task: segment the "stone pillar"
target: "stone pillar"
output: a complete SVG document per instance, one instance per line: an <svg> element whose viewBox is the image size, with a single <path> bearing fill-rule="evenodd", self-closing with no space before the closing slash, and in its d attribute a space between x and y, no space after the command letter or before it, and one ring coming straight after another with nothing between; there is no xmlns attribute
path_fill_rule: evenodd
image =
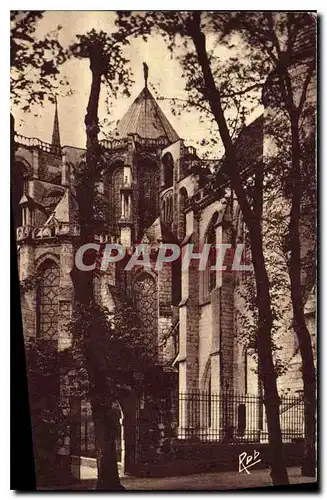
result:
<svg viewBox="0 0 327 500"><path fill-rule="evenodd" d="M33 149L32 154L32 160L33 176L34 178L38 178L39 160L38 150L37 149Z"/></svg>
<svg viewBox="0 0 327 500"><path fill-rule="evenodd" d="M199 339L199 260L191 260L188 270L182 271L183 279L187 294L186 313L186 366L187 390L194 390L199 388L199 361L198 357ZM193 214L193 251L199 251L199 221L198 214Z"/></svg>
<svg viewBox="0 0 327 500"><path fill-rule="evenodd" d="M75 177L74 170L75 169L71 168L69 170L70 175L69 176L71 189L76 189L74 188L75 186Z"/></svg>
<svg viewBox="0 0 327 500"><path fill-rule="evenodd" d="M131 165L124 165L123 180L123 184L126 185L131 185L132 181Z"/></svg>
<svg viewBox="0 0 327 500"><path fill-rule="evenodd" d="M62 242L60 253L60 280L58 314L59 325L58 328L58 352L71 346L72 339L71 338L71 333L68 328L68 324L70 320L72 312L73 290L73 285L71 280L70 273L73 267L73 248L72 243Z"/></svg>
<svg viewBox="0 0 327 500"><path fill-rule="evenodd" d="M174 235L178 235L178 225L179 203L178 183L179 175L179 170L178 163L179 165L180 150L178 154L179 155L174 156L173 158L174 162L173 179L173 190L172 211L173 209L172 218L171 229Z"/></svg>
<svg viewBox="0 0 327 500"><path fill-rule="evenodd" d="M121 192L121 214L120 214L123 219L126 216L125 211L125 205L124 194L125 193Z"/></svg>
<svg viewBox="0 0 327 500"><path fill-rule="evenodd" d="M21 307L23 330L24 338L36 337L36 291L35 287L21 294ZM32 276L35 271L35 248L27 244L22 244L20 248L19 270L19 280L22 281L31 276Z"/></svg>
<svg viewBox="0 0 327 500"><path fill-rule="evenodd" d="M133 176L132 169L133 165L134 147L133 137L129 135L128 142L127 151L125 157L125 163L123 169L123 184L121 192L121 217L127 221L127 223L120 223L120 239L122 244L127 247L130 247L132 243L132 225L131 223L133 210L132 203L131 192L132 194Z"/></svg>
<svg viewBox="0 0 327 500"><path fill-rule="evenodd" d="M220 344L221 348L222 375L221 388L225 391L234 391L233 378L233 355L234 333L234 278L233 273L230 269L232 262L232 257L231 252L229 252L230 260L227 252L225 262L227 266L227 270L223 271L221 281L221 340ZM222 240L225 242L231 242L231 226L224 226L222 232Z"/></svg>
<svg viewBox="0 0 327 500"><path fill-rule="evenodd" d="M185 437L196 437L196 431L199 426L200 414L199 400L197 397L199 386L199 268L199 260L192 260L189 265L188 269L182 270L182 297L180 307L180 343L179 386L179 391L187 394L180 400L179 417L180 427L186 428L186 433ZM193 252L199 252L199 220L198 215L191 213L192 218L193 232Z"/></svg>
<svg viewBox="0 0 327 500"><path fill-rule="evenodd" d="M234 285L234 276L231 267L233 259L231 251L226 253L225 263L228 268L222 272L221 284L220 323L220 350L221 372L221 382L220 387L222 392L221 409L221 425L223 436L223 440L228 441L233 437L237 423L237 407L236 403L231 404L230 397L231 394L239 392L238 388L234 386ZM231 242L232 232L231 224L227 221L222 221L222 240L224 243Z"/></svg>
<svg viewBox="0 0 327 500"><path fill-rule="evenodd" d="M20 247L20 260L19 277L20 281L25 279L34 273L35 269L35 254L34 247L27 244L22 244Z"/></svg>
<svg viewBox="0 0 327 500"><path fill-rule="evenodd" d="M66 469L66 474L68 472L67 468L69 464L71 468L70 472L76 477L79 477L79 462L80 430L80 399L71 398L71 389L75 376L73 370L67 374L67 370L64 369L59 375L60 379L60 391L59 398L62 409L65 415L69 417L70 424L63 438L63 444L58 452L62 462ZM57 348L59 352L71 347L72 341L72 337L71 332L68 327L72 315L73 301L73 286L70 275L70 272L73 267L73 260L74 256L72 242L66 240L61 241L60 252L60 277L58 303L58 335ZM72 455L76 456L73 460Z"/></svg>
<svg viewBox="0 0 327 500"><path fill-rule="evenodd" d="M220 351L220 317L221 313L220 308L221 288L217 288L211 291L211 331L212 331L210 360L211 372L211 393L213 400L211 406L211 431L214 435L218 435L220 423L220 408L219 401L221 385L221 374Z"/></svg>
<svg viewBox="0 0 327 500"><path fill-rule="evenodd" d="M131 194L129 194L128 197L128 213L131 218L132 215L132 205Z"/></svg>

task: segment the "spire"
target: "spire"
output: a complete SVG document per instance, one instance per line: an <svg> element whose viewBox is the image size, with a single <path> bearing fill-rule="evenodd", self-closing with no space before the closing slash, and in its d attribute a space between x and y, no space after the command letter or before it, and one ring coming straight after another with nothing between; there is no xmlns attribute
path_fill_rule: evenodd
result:
<svg viewBox="0 0 327 500"><path fill-rule="evenodd" d="M147 64L145 63L147 62L143 62L144 79L145 81L145 88L147 88L148 75L149 69Z"/></svg>
<svg viewBox="0 0 327 500"><path fill-rule="evenodd" d="M52 138L52 145L55 146L59 146L60 148L60 138L59 125L58 110L57 99L55 96L55 112L53 129Z"/></svg>

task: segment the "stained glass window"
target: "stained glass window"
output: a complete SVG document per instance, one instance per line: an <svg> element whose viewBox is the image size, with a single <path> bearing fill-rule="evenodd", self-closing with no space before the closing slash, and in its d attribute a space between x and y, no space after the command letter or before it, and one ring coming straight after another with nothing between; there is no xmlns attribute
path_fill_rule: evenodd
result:
<svg viewBox="0 0 327 500"><path fill-rule="evenodd" d="M38 299L37 303L38 311L38 336L43 339L48 340L55 340L58 334L58 303L59 277L59 268L54 262L48 261L43 269L38 291Z"/></svg>
<svg viewBox="0 0 327 500"><path fill-rule="evenodd" d="M146 332L151 340L155 341L157 334L157 300L156 281L149 275L144 275L141 279L137 280L134 286L134 289L136 293L136 306L139 317Z"/></svg>
<svg viewBox="0 0 327 500"><path fill-rule="evenodd" d="M143 231L150 227L159 214L159 171L157 165L149 161L149 163L144 162L140 165L139 184L139 205L140 227L140 232L143 237Z"/></svg>

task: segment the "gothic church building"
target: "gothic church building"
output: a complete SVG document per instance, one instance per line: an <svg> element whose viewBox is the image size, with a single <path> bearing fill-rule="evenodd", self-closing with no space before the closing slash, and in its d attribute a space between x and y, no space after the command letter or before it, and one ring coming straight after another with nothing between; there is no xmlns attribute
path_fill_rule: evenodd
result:
<svg viewBox="0 0 327 500"><path fill-rule="evenodd" d="M99 234L97 242L110 242L113 238L128 246L141 241L151 244L154 249L163 242L176 243L181 247L192 242L199 249L204 242L214 245L227 242L233 245L244 240L244 226L238 205L223 173L224 160L202 161L194 147L188 146L171 125L146 85L118 123L112 139L103 141L108 162L96 187L108 202L107 234ZM116 302L115 290L122 290L135 299L135 306L145 328L156 342L158 363L165 367L172 392L182 394L200 391L210 395L228 391L244 395L261 393L254 359L239 340L236 307L236 291L242 276L210 270L210 258L206 270L200 273L196 265L183 272L178 262L159 271L139 269L125 279L117 279L117 273L108 273L98 278L95 288L98 300L112 308ZM82 161L85 150L61 144L58 111L56 107L51 143L16 135L15 163L12 175L12 196L16 229L19 275L21 282L38 273L40 280L37 287L21 295L24 337L53 343L59 352L69 347L72 341L66 326L72 313L73 288L70 276L74 260L75 242L78 235L73 166ZM141 451L140 438L142 431L135 431L140 414L146 410L146 396L138 393L118 402L125 428L120 444L125 470L131 469ZM187 439L191 428L200 429L203 439L220 439L221 419L210 408L199 412L198 422L194 421L194 409L180 401L174 431L174 438ZM262 159L264 151L264 114L243 129L238 141L239 161L254 165ZM299 354L293 340L285 339L289 368L287 376L280 383L294 394L302 388ZM308 295L307 314L314 328L314 300ZM69 399L69 375L61 383L62 397ZM228 425L238 434L238 411L235 407L235 417ZM88 407L85 403L80 412L89 418ZM89 455L85 442L80 451L81 455ZM68 436L63 447L69 450L72 442ZM217 181L212 181L212 170L217 173Z"/></svg>

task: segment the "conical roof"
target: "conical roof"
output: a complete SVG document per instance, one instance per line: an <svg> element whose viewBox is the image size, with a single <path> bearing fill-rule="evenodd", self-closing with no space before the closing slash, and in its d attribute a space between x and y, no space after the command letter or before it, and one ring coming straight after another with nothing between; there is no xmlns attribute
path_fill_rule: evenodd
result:
<svg viewBox="0 0 327 500"><path fill-rule="evenodd" d="M145 87L134 101L124 116L118 123L115 133L117 138L122 138L127 137L128 134L137 134L141 137L147 139L156 139L160 137L165 137L172 143L179 139L178 135L171 125L147 87Z"/></svg>

